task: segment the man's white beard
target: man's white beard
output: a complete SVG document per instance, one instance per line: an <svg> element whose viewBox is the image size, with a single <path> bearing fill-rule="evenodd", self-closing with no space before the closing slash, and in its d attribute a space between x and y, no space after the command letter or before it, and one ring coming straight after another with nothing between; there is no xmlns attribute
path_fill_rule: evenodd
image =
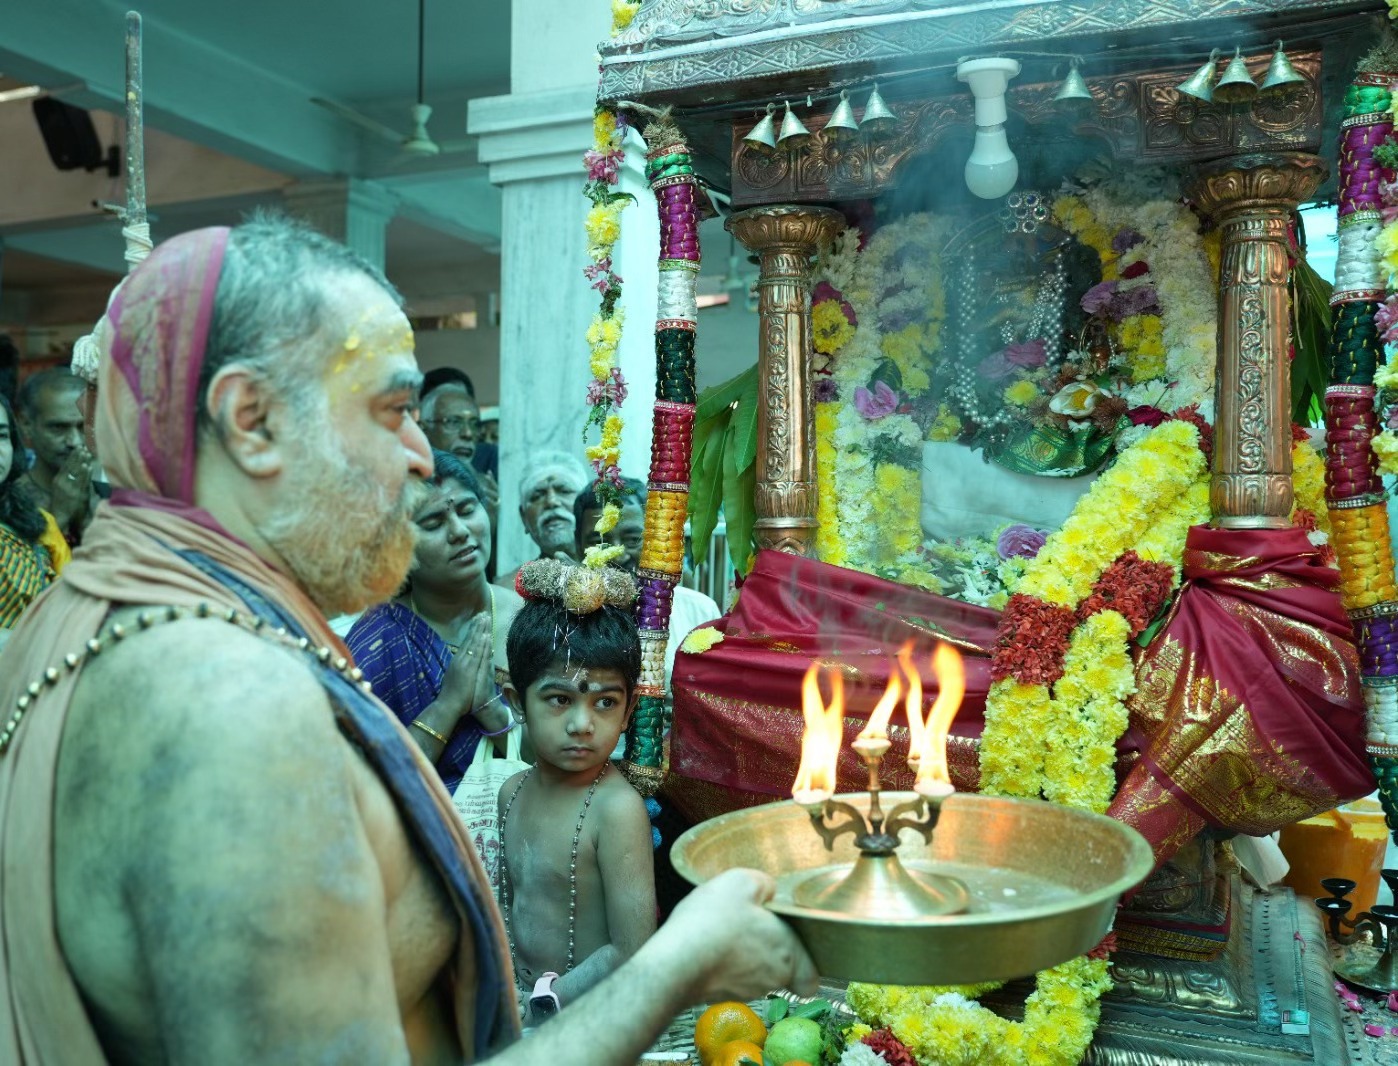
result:
<svg viewBox="0 0 1398 1066"><path fill-rule="evenodd" d="M352 461L339 434L320 416L318 426L307 426L301 438L302 451L291 460L286 479L286 498L293 502L289 508L266 521L259 533L281 558L299 584L328 617L353 613L392 597L402 585L412 560L417 529L411 521L419 486L410 476L397 498Z"/></svg>
<svg viewBox="0 0 1398 1066"><path fill-rule="evenodd" d="M575 549L575 526L572 513L561 508L553 509L541 516L537 524L538 534L536 540L543 558L553 557L560 551L572 555ZM568 522L566 527L559 525L549 526L545 524L552 518L566 518Z"/></svg>

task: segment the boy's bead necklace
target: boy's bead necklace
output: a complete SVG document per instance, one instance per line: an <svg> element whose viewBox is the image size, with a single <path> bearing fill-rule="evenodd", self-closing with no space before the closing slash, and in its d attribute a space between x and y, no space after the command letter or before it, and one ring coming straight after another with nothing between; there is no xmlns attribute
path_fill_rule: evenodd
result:
<svg viewBox="0 0 1398 1066"><path fill-rule="evenodd" d="M574 965L577 904L577 861L581 837L587 813L598 785L609 768L609 763L604 763L584 796L571 844L569 871L569 919L567 961L564 973L570 972ZM506 837L507 821L514 802L535 768L530 767L524 774L502 811L500 822L501 873L503 885L509 890L502 911L512 961L515 955L515 944L512 931L511 914L513 903L513 886L506 855Z"/></svg>

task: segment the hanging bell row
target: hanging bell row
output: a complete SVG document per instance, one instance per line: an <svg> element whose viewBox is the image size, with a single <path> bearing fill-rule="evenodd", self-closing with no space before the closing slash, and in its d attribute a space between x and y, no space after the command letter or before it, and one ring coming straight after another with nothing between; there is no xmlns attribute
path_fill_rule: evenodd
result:
<svg viewBox="0 0 1398 1066"><path fill-rule="evenodd" d="M1227 105L1248 105L1260 94L1271 94L1305 82L1305 78L1295 70L1283 48L1283 42L1277 40L1267 73L1260 87L1254 82L1238 47L1215 86L1217 50L1212 51L1208 60L1191 76L1178 86L1178 92L1204 102L1217 102Z"/></svg>
<svg viewBox="0 0 1398 1066"><path fill-rule="evenodd" d="M838 104L824 128L827 138L836 141L846 141L856 137L861 130L880 133L896 124L896 117L883 100L876 82L865 107L862 121L857 119L847 91L842 90ZM776 104L768 103L765 114L747 135L743 137L744 142L761 150L771 151L779 148L798 148L808 143L811 134L793 110L789 101L784 101L784 112L779 127L775 118Z"/></svg>

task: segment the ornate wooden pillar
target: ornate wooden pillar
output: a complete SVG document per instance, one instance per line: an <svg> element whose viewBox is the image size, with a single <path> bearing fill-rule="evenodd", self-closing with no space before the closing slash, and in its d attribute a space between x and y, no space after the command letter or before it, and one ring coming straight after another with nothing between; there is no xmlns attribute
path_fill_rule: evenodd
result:
<svg viewBox="0 0 1398 1066"><path fill-rule="evenodd" d="M812 549L816 524L815 450L811 372L810 293L810 262L820 246L833 238L845 224L842 214L829 208L798 206L755 207L729 216L727 228L744 246L760 255L759 302L760 328L755 537L759 547L805 555Z"/></svg>
<svg viewBox="0 0 1398 1066"><path fill-rule="evenodd" d="M1225 158L1202 166L1196 173L1190 193L1197 205L1221 226L1223 241L1219 299L1215 437L1211 494L1214 526L1225 528L1279 528L1288 526L1292 506L1290 408L1290 313L1287 227L1297 205L1312 194L1327 174L1323 162L1313 154L1285 152Z"/></svg>

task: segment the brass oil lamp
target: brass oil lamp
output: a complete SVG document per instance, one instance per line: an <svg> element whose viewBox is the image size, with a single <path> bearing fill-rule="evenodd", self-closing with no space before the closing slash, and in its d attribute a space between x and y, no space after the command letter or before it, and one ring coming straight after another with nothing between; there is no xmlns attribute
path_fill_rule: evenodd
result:
<svg viewBox="0 0 1398 1066"><path fill-rule="evenodd" d="M844 678L839 668L812 664L801 685L804 728L800 763L790 800L737 811L697 825L677 840L671 855L678 872L696 884L736 866L767 872L777 884L769 907L791 923L825 977L893 984L948 984L1010 979L1028 975L1094 948L1109 930L1120 894L1142 881L1154 864L1151 850L1140 834L1112 819L1047 803L957 793L951 783L946 760L946 738L965 691L964 668L955 649L939 643L928 666L938 688L925 715L922 676L910 644L899 650L887 687L851 745L867 770L868 792L836 795L836 767L846 732ZM879 776L890 749L889 720L901 703L906 713L910 738L908 764L916 773L913 791L885 793Z"/></svg>

